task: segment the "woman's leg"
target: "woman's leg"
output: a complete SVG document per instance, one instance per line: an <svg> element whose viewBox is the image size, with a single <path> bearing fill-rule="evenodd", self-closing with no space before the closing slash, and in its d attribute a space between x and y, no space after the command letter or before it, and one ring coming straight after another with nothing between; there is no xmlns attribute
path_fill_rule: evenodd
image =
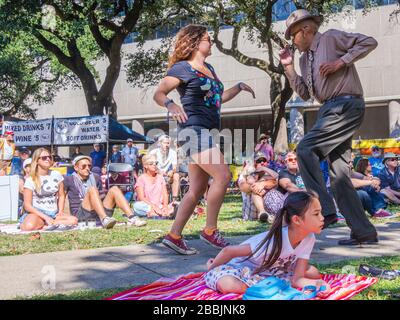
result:
<svg viewBox="0 0 400 320"><path fill-rule="evenodd" d="M69 215L65 215L61 216L57 216L55 220L55 224L72 225L76 225L78 224L78 220L75 216Z"/></svg>
<svg viewBox="0 0 400 320"><path fill-rule="evenodd" d="M216 286L218 291L224 294L229 293L236 293L241 294L245 292L247 290L248 286L243 282L236 278L232 276L224 276L219 279L218 280Z"/></svg>
<svg viewBox="0 0 400 320"><path fill-rule="evenodd" d="M207 213L206 228L209 229L217 228L218 215L231 179L231 174L228 165L224 163L224 157L218 148L212 148L196 155L193 158L198 165L205 173L213 178L213 180L209 189L207 197Z"/></svg>
<svg viewBox="0 0 400 320"><path fill-rule="evenodd" d="M264 202L262 197L260 195L253 193L252 192L251 197L257 212L257 219L261 213L265 212Z"/></svg>
<svg viewBox="0 0 400 320"><path fill-rule="evenodd" d="M22 231L29 231L40 230L44 227L45 223L40 217L35 214L28 214L21 225L20 228Z"/></svg>
<svg viewBox="0 0 400 320"><path fill-rule="evenodd" d="M195 208L199 200L207 187L209 175L205 172L196 164L191 163L188 167L188 174L190 183L188 192L184 196L178 208L177 214L173 224L171 228L170 232L176 236L181 236L184 227L189 219Z"/></svg>
<svg viewBox="0 0 400 320"><path fill-rule="evenodd" d="M309 279L321 279L321 275L317 268L311 265L309 265L308 268L305 273L305 277Z"/></svg>

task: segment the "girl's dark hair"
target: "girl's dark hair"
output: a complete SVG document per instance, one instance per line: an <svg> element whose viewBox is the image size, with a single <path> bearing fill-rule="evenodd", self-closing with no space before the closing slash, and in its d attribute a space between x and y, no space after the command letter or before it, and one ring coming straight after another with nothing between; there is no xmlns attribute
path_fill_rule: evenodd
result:
<svg viewBox="0 0 400 320"><path fill-rule="evenodd" d="M360 173L364 175L365 175L366 170L369 164L369 159L365 158L361 158L357 163L355 169L355 171Z"/></svg>
<svg viewBox="0 0 400 320"><path fill-rule="evenodd" d="M260 243L256 249L246 260L254 256L257 252L261 250L266 243L264 257L264 261L262 265L254 271L254 274L262 272L269 269L278 259L282 250L282 232L283 222L290 226L292 216L298 216L303 217L306 211L309 209L312 199L318 199L317 193L311 192L301 191L292 193L286 198L283 207L278 213L265 239ZM268 256L268 250L272 240L272 247L271 252Z"/></svg>

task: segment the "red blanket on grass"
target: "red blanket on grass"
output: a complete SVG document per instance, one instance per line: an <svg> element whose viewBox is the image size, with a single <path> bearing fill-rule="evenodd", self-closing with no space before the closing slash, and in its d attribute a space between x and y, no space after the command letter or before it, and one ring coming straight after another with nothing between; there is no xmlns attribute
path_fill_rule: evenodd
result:
<svg viewBox="0 0 400 320"><path fill-rule="evenodd" d="M134 288L123 292L106 299L107 300L240 300L243 295L235 294L221 294L207 287L204 280L204 273L196 273L180 276L173 279L162 278L150 284ZM378 278L371 278L362 276L348 275L323 275L323 279L329 284L331 288L330 292L322 297L315 298L315 300L347 300L377 282Z"/></svg>

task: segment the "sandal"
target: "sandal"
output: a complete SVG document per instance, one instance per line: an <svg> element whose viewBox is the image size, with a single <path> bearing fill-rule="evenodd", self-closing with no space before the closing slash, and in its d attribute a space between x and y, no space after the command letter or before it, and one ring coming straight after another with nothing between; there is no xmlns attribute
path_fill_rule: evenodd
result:
<svg viewBox="0 0 400 320"><path fill-rule="evenodd" d="M387 280L394 280L399 277L400 277L400 270L386 270L362 264L362 265L359 266L359 273L363 275L371 276L381 278Z"/></svg>

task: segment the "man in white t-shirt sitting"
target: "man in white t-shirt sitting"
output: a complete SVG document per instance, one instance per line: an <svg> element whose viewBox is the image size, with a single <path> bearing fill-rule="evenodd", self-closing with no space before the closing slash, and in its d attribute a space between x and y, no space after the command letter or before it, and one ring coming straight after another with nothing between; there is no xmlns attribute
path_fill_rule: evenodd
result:
<svg viewBox="0 0 400 320"><path fill-rule="evenodd" d="M171 185L172 192L173 202L177 201L179 190L179 174L177 171L177 155L176 151L170 148L171 142L171 138L167 135L163 135L158 138L159 147L151 151L150 153L155 155L158 163L157 166L161 174L163 175L166 182Z"/></svg>

